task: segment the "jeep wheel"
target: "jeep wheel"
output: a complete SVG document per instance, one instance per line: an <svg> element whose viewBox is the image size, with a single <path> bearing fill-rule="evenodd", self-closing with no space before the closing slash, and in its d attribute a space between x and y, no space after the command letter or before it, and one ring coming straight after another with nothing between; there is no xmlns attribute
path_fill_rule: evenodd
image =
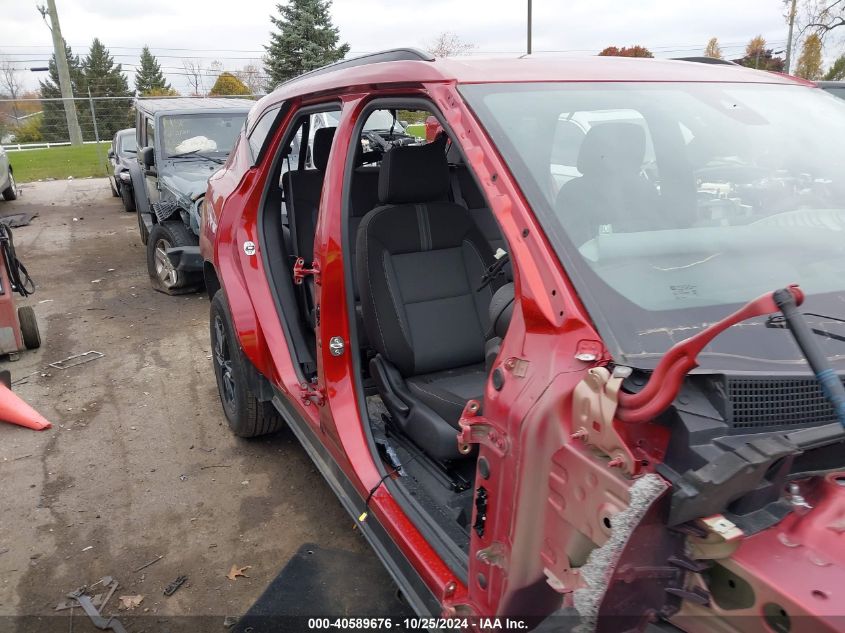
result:
<svg viewBox="0 0 845 633"><path fill-rule="evenodd" d="M30 350L39 348L41 344L41 339L35 312L31 306L22 306L18 308L18 318L20 326L21 337L25 348Z"/></svg>
<svg viewBox="0 0 845 633"><path fill-rule="evenodd" d="M248 386L244 364L248 362L242 355L231 319L226 299L222 290L218 290L212 299L210 313L210 333L212 349L212 360L221 403L231 431L238 437L254 437L274 432L282 428L283 421L271 402L262 402L257 399Z"/></svg>
<svg viewBox="0 0 845 633"><path fill-rule="evenodd" d="M2 191L2 198L7 201L12 201L17 199L17 189L16 184L13 173L9 168L9 184L8 188Z"/></svg>
<svg viewBox="0 0 845 633"><path fill-rule="evenodd" d="M109 178L109 184L111 191L113 197L120 197L120 193L117 188L116 189L115 183L112 178Z"/></svg>
<svg viewBox="0 0 845 633"><path fill-rule="evenodd" d="M122 200L123 205L126 212L133 212L136 210L134 197L134 193L131 188L128 184L123 184L120 188L120 196Z"/></svg>
<svg viewBox="0 0 845 633"><path fill-rule="evenodd" d="M174 295L193 291L199 288L200 284L196 276L176 269L167 255L167 250L174 247L185 246L196 246L197 238L180 222L163 222L155 225L149 235L147 246L147 256L148 272L154 289L167 294Z"/></svg>

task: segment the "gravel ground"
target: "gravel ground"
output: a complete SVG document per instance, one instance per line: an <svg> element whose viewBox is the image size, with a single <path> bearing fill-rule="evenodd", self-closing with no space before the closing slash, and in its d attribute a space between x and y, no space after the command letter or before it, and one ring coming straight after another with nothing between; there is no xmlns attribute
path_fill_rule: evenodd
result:
<svg viewBox="0 0 845 633"><path fill-rule="evenodd" d="M14 230L17 252L39 286L36 294L22 302L35 306L44 346L2 366L12 371L15 391L53 422L53 429L39 433L0 423L0 616L47 615L71 590L109 574L121 582L117 595L144 595L136 614L221 616L243 613L301 544L308 542L356 553L369 549L296 440L286 430L263 440L244 441L229 434L219 401L211 367L208 328L208 302L203 294L171 298L151 290L134 214L125 213L104 179L29 183L16 203L0 202L0 213L31 211L40 214L31 225ZM46 368L48 364L91 349L103 352L105 357L64 371ZM188 584L167 599L161 590L179 575L188 575ZM247 578L226 579L231 565L250 566ZM133 571L161 555L161 560L141 571ZM76 623L85 624L77 608Z"/></svg>

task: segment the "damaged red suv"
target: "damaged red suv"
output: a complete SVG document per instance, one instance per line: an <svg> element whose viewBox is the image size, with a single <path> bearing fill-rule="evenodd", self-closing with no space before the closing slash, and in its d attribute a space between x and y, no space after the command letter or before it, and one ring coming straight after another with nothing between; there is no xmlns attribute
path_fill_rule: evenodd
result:
<svg viewBox="0 0 845 633"><path fill-rule="evenodd" d="M420 614L469 619L467 626L496 626L478 617L531 617L531 625L563 629L578 621L584 630L845 631L845 394L840 377L845 361L845 103L793 78L720 64L615 58L436 61L415 50L401 49L343 61L285 83L254 106L227 164L211 178L202 217L201 246L211 307L213 362L223 408L234 433L247 438L290 426L386 566L411 606ZM441 131L428 141L410 134L405 123L435 118Z"/></svg>

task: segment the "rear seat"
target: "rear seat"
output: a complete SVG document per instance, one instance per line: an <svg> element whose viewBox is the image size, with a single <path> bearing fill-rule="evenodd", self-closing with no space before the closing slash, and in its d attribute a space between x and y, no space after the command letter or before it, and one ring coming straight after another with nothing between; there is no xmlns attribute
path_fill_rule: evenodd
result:
<svg viewBox="0 0 845 633"><path fill-rule="evenodd" d="M293 256L303 258L307 265L311 263L314 257L314 243L319 206L325 172L335 131L334 126L316 130L313 139L312 157L315 169L294 170L285 173L282 178L282 185ZM308 325L312 328L316 327L316 315L313 291L313 278L307 277L302 294L302 315Z"/></svg>

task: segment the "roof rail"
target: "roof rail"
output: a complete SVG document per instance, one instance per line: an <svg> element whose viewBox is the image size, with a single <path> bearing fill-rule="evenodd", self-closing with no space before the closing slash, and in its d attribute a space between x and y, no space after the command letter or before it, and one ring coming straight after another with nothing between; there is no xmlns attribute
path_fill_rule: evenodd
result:
<svg viewBox="0 0 845 633"><path fill-rule="evenodd" d="M307 78L338 70L382 62L401 61L434 61L434 56L417 48L398 48L372 53L348 59L341 60L304 73L279 84L278 88L284 85Z"/></svg>
<svg viewBox="0 0 845 633"><path fill-rule="evenodd" d="M703 56L692 56L690 57L671 58L676 61L684 61L708 64L723 65L729 65L740 66L735 62L728 60Z"/></svg>

